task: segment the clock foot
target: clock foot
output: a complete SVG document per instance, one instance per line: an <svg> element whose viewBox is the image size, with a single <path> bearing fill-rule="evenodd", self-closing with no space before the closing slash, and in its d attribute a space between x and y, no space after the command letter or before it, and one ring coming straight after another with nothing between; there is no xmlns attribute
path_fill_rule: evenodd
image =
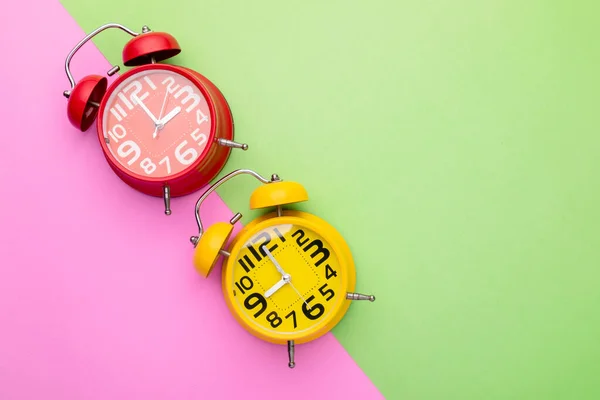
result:
<svg viewBox="0 0 600 400"><path fill-rule="evenodd" d="M371 295L367 295L355 293L347 293L346 298L346 299L351 300L368 300L372 302L375 301L375 296Z"/></svg>
<svg viewBox="0 0 600 400"><path fill-rule="evenodd" d="M249 149L247 144L238 143L234 141L221 138L220 139L219 137L218 142L220 145L232 148L239 148L245 151L245 150Z"/></svg>
<svg viewBox="0 0 600 400"><path fill-rule="evenodd" d="M289 368L293 368L295 367L294 354L294 348L295 346L294 341L288 341L288 354L289 362L288 364Z"/></svg>
<svg viewBox="0 0 600 400"><path fill-rule="evenodd" d="M166 183L163 187L163 196L165 207L165 214L167 215L171 215L170 201L171 199L170 192L170 188Z"/></svg>

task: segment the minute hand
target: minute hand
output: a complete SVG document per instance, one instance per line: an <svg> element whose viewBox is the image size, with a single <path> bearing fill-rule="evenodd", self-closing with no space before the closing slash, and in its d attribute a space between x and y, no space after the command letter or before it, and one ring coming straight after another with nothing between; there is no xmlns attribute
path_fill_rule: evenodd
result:
<svg viewBox="0 0 600 400"><path fill-rule="evenodd" d="M274 265L281 275L286 275L286 273L282 268L277 261L266 247L267 246L263 246L262 248Z"/></svg>
<svg viewBox="0 0 600 400"><path fill-rule="evenodd" d="M137 98L137 95L136 97L136 101L145 112L152 120L155 123L153 124L158 124L158 122L156 118L142 101L141 99Z"/></svg>

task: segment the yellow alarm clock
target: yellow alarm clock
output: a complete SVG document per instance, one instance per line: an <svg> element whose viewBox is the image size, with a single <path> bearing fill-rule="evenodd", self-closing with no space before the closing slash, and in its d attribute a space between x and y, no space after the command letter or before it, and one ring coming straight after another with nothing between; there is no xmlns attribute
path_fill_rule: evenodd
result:
<svg viewBox="0 0 600 400"><path fill-rule="evenodd" d="M208 277L219 257L225 257L222 270L222 287L227 306L241 326L258 338L276 344L287 344L290 369L295 366L294 349L296 343L305 343L316 339L328 332L340 321L347 311L351 300L375 300L374 296L354 293L356 278L355 267L350 249L340 233L324 220L310 213L283 208L283 206L308 200L308 194L303 186L295 182L283 181L275 174L268 180L252 170L240 169L226 175L209 187L198 200L195 207L195 215L199 230L198 235L189 238L194 246L193 263L197 271L204 277ZM204 231L200 216L200 205L220 185L233 177L242 174L249 174L264 184L254 190L250 198L250 209L274 209L250 222L229 242L234 224L242 217L237 212L229 222L217 222Z"/></svg>

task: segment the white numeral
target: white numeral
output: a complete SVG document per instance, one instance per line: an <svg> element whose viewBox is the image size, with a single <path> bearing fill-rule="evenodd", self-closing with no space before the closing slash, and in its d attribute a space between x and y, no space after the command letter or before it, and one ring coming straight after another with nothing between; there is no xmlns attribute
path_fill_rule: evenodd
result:
<svg viewBox="0 0 600 400"><path fill-rule="evenodd" d="M174 86L173 86L175 83L175 81L173 77L166 77L162 82L163 85L168 83L167 87L167 91L170 93L172 93L180 87L180 85L178 84Z"/></svg>
<svg viewBox="0 0 600 400"><path fill-rule="evenodd" d="M200 146L206 142L207 140L207 138L205 134L204 133L200 133L200 129L198 128L196 128L191 134L192 139L197 142L198 145Z"/></svg>
<svg viewBox="0 0 600 400"><path fill-rule="evenodd" d="M194 89L190 85L186 85L177 92L173 97L178 98L184 93L187 95L181 100L182 104L186 104L190 100L192 100L192 103L186 110L188 113L196 107L200 102L200 97L198 94L194 93Z"/></svg>
<svg viewBox="0 0 600 400"><path fill-rule="evenodd" d="M177 146L175 150L175 157L180 163L184 165L188 165L192 163L198 156L197 151L192 147L189 148L182 153L181 151L183 147L187 145L189 141L185 140Z"/></svg>
<svg viewBox="0 0 600 400"><path fill-rule="evenodd" d="M152 90L156 90L156 86L155 85L148 76L144 76L144 79L149 86L150 86Z"/></svg>
<svg viewBox="0 0 600 400"><path fill-rule="evenodd" d="M143 170L144 168L144 172L149 175L153 173L156 169L157 167L152 161L150 158L144 158L140 164L140 166Z"/></svg>
<svg viewBox="0 0 600 400"><path fill-rule="evenodd" d="M141 155L141 150L137 143L131 140L127 140L122 143L118 148L118 152L119 156L125 158L129 156L129 155L133 153L135 155L128 161L128 165L132 165Z"/></svg>
<svg viewBox="0 0 600 400"><path fill-rule="evenodd" d="M115 124L112 130L109 130L108 134L114 142L118 143L119 139L123 139L126 135L126 129L120 124Z"/></svg>
<svg viewBox="0 0 600 400"><path fill-rule="evenodd" d="M125 96L123 93L119 93L118 96L123 102L129 110L131 110L133 109L133 105L131 103Z"/></svg>
<svg viewBox="0 0 600 400"><path fill-rule="evenodd" d="M207 122L208 120L208 116L203 113L200 109L198 109L196 115L197 113L197 124L200 125L204 122Z"/></svg>
<svg viewBox="0 0 600 400"><path fill-rule="evenodd" d="M129 96L131 100L131 102L135 105L137 105L137 101L144 101L145 98L149 96L149 92L145 92L142 96L138 96L142 89L142 84L138 81L136 80L123 89L124 94L125 93L129 91L133 88L134 88L133 93Z"/></svg>
<svg viewBox="0 0 600 400"><path fill-rule="evenodd" d="M162 165L163 163L167 163L166 164L167 173L170 174L171 172L171 168L170 163L169 156L165 156L162 160L159 161L159 165Z"/></svg>
<svg viewBox="0 0 600 400"><path fill-rule="evenodd" d="M116 104L115 106L110 109L110 111L115 117L119 123L124 118L128 115L127 114L119 104Z"/></svg>

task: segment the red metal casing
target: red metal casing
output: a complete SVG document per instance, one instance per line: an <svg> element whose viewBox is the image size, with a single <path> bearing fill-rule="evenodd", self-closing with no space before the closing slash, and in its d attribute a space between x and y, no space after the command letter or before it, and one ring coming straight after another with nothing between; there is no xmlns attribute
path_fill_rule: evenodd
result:
<svg viewBox="0 0 600 400"><path fill-rule="evenodd" d="M181 49L176 39L170 34L163 32L147 32L131 39L124 47L122 54L123 62L125 66L138 66L151 63L151 57L156 62L163 61L180 53Z"/></svg>
<svg viewBox="0 0 600 400"><path fill-rule="evenodd" d="M217 139L221 138L233 140L234 134L234 128L233 117L226 99L218 88L209 80L199 73L189 68L167 64L149 64L134 68L119 76L109 87L100 104L97 122L98 138L104 154L112 170L126 183L133 188L145 194L162 198L164 183L169 185L171 197L182 196L196 191L210 182L224 167L231 152L231 148L218 144ZM196 161L184 170L167 178L153 178L132 173L124 168L111 154L104 140L102 123L103 115L106 111L106 103L114 89L124 80L133 75L151 69L164 69L179 73L194 83L205 97L209 106L210 116L213 122L208 137L208 144Z"/></svg>
<svg viewBox="0 0 600 400"><path fill-rule="evenodd" d="M67 115L72 125L85 132L93 123L94 119L98 113L98 109L90 103L99 103L105 94L107 87L107 78L97 75L89 75L80 80L75 86L69 96L67 107Z"/></svg>

